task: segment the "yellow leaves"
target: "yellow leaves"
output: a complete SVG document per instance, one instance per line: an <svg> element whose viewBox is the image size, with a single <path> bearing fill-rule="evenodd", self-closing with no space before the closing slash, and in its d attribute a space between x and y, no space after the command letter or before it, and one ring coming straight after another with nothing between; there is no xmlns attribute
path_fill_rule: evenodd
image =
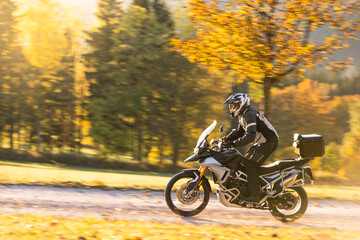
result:
<svg viewBox="0 0 360 240"><path fill-rule="evenodd" d="M172 38L171 40L170 38L170 43L175 46L178 47L181 45L182 41L180 39L176 38Z"/></svg>
<svg viewBox="0 0 360 240"><path fill-rule="evenodd" d="M81 122L81 126L86 129L90 129L91 127L91 122L86 120L82 120Z"/></svg>
<svg viewBox="0 0 360 240"><path fill-rule="evenodd" d="M195 63L197 61L197 57L195 55L192 55L188 56L188 60L192 63Z"/></svg>
<svg viewBox="0 0 360 240"><path fill-rule="evenodd" d="M62 57L68 46L68 40L65 34L69 29L74 30L78 27L69 25L75 23L75 21L66 10L61 8L61 5L53 1L46 1L37 0L33 1L23 1L21 10L18 14L22 16L19 22L19 30L24 49L24 54L31 64L46 71L54 71L59 65Z"/></svg>
<svg viewBox="0 0 360 240"><path fill-rule="evenodd" d="M259 8L261 12L267 12L269 10L267 8L261 7Z"/></svg>
<svg viewBox="0 0 360 240"><path fill-rule="evenodd" d="M270 5L255 1L248 1L246 5L241 1L233 1L225 6L225 10L217 7L217 1L208 1L192 0L189 3L191 17L197 30L197 38L187 41L173 41L172 43L176 46L176 50L188 57L191 62L199 62L211 68L217 69L230 68L243 76L247 76L258 82L266 76L279 77L288 69L299 65L313 68L315 64L327 60L323 55L331 54L337 49L348 47L348 43L342 43L347 38L351 38L351 34L345 34L343 39L336 35L326 37L324 41L314 42L307 39L306 30L315 31L326 24L340 29L345 19L338 14L333 16L329 2L317 0L291 1L271 1ZM275 7L284 9L284 11L276 11L268 19L264 14L272 14L269 7L273 3ZM334 3L335 11L341 11L345 8L339 6ZM303 69L297 72L303 78ZM335 69L340 69L338 64Z"/></svg>
<svg viewBox="0 0 360 240"><path fill-rule="evenodd" d="M84 218L71 218L25 214L21 215L7 215L0 215L0 220L3 224L1 230L3 239L26 239L30 240L45 239L76 239L80 240L89 239L130 239L134 240L149 239L182 239L186 238L191 239L251 239L258 240L275 238L281 240L289 239L290 235L295 240L311 239L315 236L325 239L349 239L354 236L358 232L350 231L339 231L335 229L323 229L303 228L299 232L297 228L285 227L270 228L266 227L246 226L242 227L229 225L228 226L212 224L213 225L204 225L184 224L185 220L180 223L167 223L147 221L131 221L123 220L94 218L90 217ZM298 234L294 237L294 231Z"/></svg>
<svg viewBox="0 0 360 240"><path fill-rule="evenodd" d="M34 88L35 86L35 81L29 81L31 80L27 81L27 85L31 88Z"/></svg>
<svg viewBox="0 0 360 240"><path fill-rule="evenodd" d="M303 74L299 73L297 74L299 78L304 78L305 76Z"/></svg>
<svg viewBox="0 0 360 240"><path fill-rule="evenodd" d="M338 174L341 176L345 176L346 172L345 170L341 169L338 171Z"/></svg>
<svg viewBox="0 0 360 240"><path fill-rule="evenodd" d="M46 88L50 88L51 87L51 83L44 81L43 81L39 84L42 84L40 85Z"/></svg>
<svg viewBox="0 0 360 240"><path fill-rule="evenodd" d="M297 70L298 75L300 78L304 78L304 73L307 71L303 68L301 68Z"/></svg>
<svg viewBox="0 0 360 240"><path fill-rule="evenodd" d="M11 87L7 84L2 84L2 87L6 89L9 89Z"/></svg>

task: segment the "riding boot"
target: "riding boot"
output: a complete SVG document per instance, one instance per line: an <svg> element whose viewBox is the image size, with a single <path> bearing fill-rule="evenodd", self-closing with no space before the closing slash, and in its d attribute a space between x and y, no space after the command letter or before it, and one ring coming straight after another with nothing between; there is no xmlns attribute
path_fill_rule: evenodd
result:
<svg viewBox="0 0 360 240"><path fill-rule="evenodd" d="M248 202L254 202L256 203L260 201L260 180L258 170L258 166L257 162L250 160L246 162L245 166L247 175L248 185L248 193L249 191L248 197L244 198L243 201Z"/></svg>

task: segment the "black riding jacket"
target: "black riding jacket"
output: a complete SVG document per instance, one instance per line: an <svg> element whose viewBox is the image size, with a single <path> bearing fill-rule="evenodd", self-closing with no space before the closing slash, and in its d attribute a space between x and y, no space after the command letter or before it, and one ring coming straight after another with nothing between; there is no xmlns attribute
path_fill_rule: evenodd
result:
<svg viewBox="0 0 360 240"><path fill-rule="evenodd" d="M234 129L225 139L227 141L233 141L234 145L237 147L243 146L251 143L258 144L262 144L269 141L278 141L279 137L275 129L264 116L255 109L251 105L237 116L239 121L238 129Z"/></svg>

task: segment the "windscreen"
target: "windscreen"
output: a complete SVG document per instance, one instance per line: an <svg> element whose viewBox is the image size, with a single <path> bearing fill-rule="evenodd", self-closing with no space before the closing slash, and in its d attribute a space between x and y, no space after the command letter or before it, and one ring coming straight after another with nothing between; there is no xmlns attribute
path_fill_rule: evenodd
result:
<svg viewBox="0 0 360 240"><path fill-rule="evenodd" d="M206 128L200 136L197 143L196 148L199 147L199 146L207 137L213 130L216 126L217 123L215 119L214 122L207 128Z"/></svg>

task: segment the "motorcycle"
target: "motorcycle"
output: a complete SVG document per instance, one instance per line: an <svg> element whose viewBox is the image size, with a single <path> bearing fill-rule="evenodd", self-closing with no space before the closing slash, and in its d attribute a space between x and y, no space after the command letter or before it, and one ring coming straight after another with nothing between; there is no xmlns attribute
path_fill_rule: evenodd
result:
<svg viewBox="0 0 360 240"><path fill-rule="evenodd" d="M310 166L303 166L310 161L314 156L318 156L324 154L324 142L322 136L314 134L308 135L294 134L294 140L295 152L299 154L299 158L281 160L259 168L259 174L261 181L261 194L259 203L247 203L242 200L248 195L247 178L244 163L246 160L242 154L235 148L224 147L221 138L222 126L220 126L220 140L211 140L210 145L206 139L216 126L217 122L215 120L200 136L194 149L194 154L183 162L196 162L200 165L199 169L185 169L173 176L168 183L165 190L165 199L169 208L175 213L182 216L194 216L204 210L208 203L212 190L208 178L204 175L208 169L215 184L217 184L216 193L218 199L224 206L229 207L254 208L264 210L269 210L272 215L277 219L281 221L293 221L300 218L306 211L308 204L308 199L307 194L303 187L305 180L305 174L309 176L312 184L314 180Z"/></svg>

